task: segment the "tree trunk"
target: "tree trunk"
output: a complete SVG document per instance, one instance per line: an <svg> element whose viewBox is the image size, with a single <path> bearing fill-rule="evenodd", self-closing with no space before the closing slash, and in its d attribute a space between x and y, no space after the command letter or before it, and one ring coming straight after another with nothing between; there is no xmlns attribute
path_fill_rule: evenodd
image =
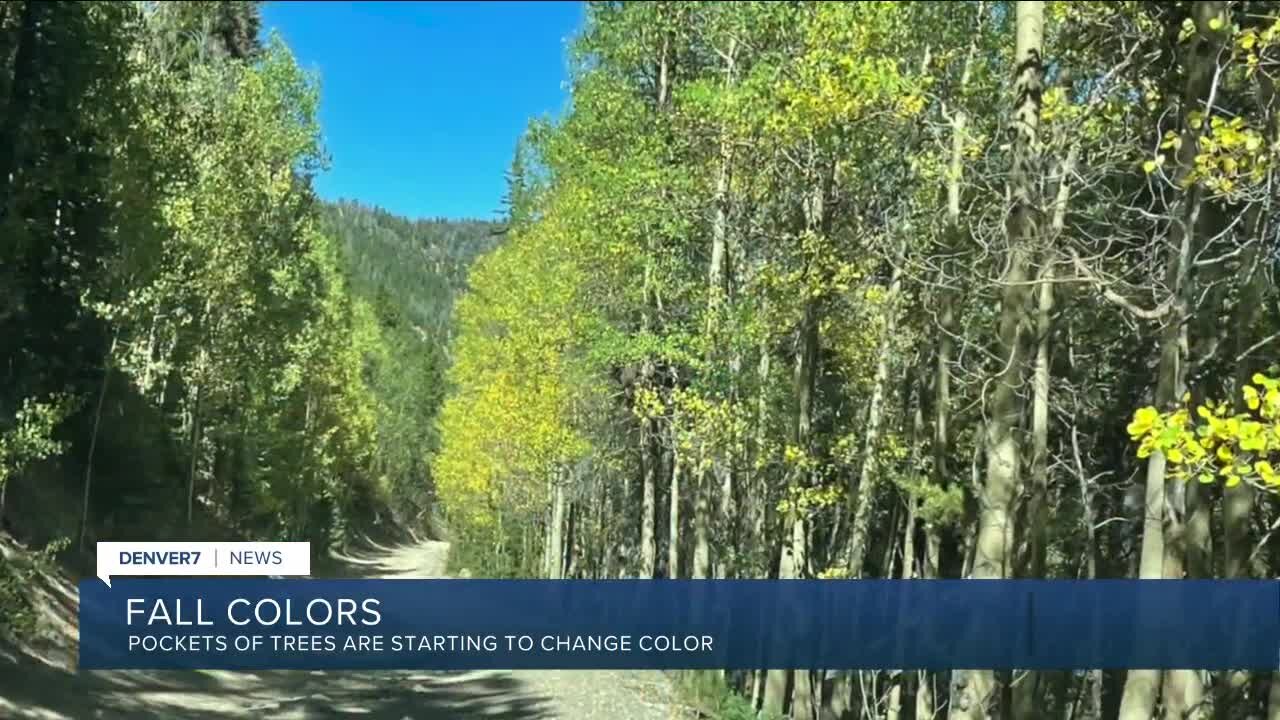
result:
<svg viewBox="0 0 1280 720"><path fill-rule="evenodd" d="M551 518L548 526L547 553L548 558L547 577L551 579L562 579L564 566L564 546L563 542L565 503L565 491L563 479L558 471L553 477L551 492Z"/></svg>
<svg viewBox="0 0 1280 720"><path fill-rule="evenodd" d="M956 293L947 288L947 260L943 259L943 269L939 273L940 286L937 318L938 338L934 385L934 420L932 450L933 457L932 482L939 489L947 487L950 481L949 475L950 435L949 430L951 365L957 331L954 305ZM951 117L952 140L946 188L949 243L958 247L963 231L961 216L961 186L967 118L963 108L956 108ZM938 578L941 545L940 528L933 522L925 521L926 542L924 578ZM932 718L934 714L933 689L926 672L921 672L916 711L917 719ZM974 50L972 43L962 73L960 87L962 91L970 75Z"/></svg>
<svg viewBox="0 0 1280 720"><path fill-rule="evenodd" d="M734 491L734 472L726 466L723 470L720 485L720 500L719 513L721 536L720 542L722 547L737 547L737 541L735 529L735 521L737 504ZM719 578L727 578L730 574L730 570L727 553L721 552L714 565L714 577Z"/></svg>
<svg viewBox="0 0 1280 720"><path fill-rule="evenodd" d="M771 350L767 340L761 340L759 351L760 355L757 367L757 376L759 383L756 412L755 444L756 462L752 463L753 485L757 490L760 503L753 503L755 513L752 518L752 528L756 538L766 538L773 527L775 502L774 488L769 476L760 466L766 449L769 409L767 389L771 378ZM769 573L767 566L761 576L767 577Z"/></svg>
<svg viewBox="0 0 1280 720"><path fill-rule="evenodd" d="M711 561L711 556L709 530L709 511L707 480L706 472L696 472L693 477L694 487L694 514L693 519L694 541L692 570L691 575L693 579L705 579L710 577Z"/></svg>
<svg viewBox="0 0 1280 720"><path fill-rule="evenodd" d="M1036 195L1039 168L1038 133L1043 77L1042 54L1044 12L1043 1L1019 1L1016 6L1015 63L1018 74L1014 88L1016 97L1014 154L1009 186L1014 206L1008 220L1009 256L1004 278L999 323L999 370L990 402L986 432L987 472L980 502L979 523L971 578L992 579L1008 577L1011 558L1012 502L1017 489L1022 458L1017 429L1024 407L1019 393L1024 362L1022 318L1027 309L1030 254L1039 234L1040 210ZM958 691L950 714L954 720L979 720L985 717L994 691L994 673L980 670L957 675Z"/></svg>
<svg viewBox="0 0 1280 720"><path fill-rule="evenodd" d="M1055 261L1053 244L1063 231L1070 188L1070 181L1078 151L1073 144L1059 169L1059 179L1047 241L1041 261L1040 275L1037 287L1035 355L1033 364L1031 425L1032 449L1027 518L1027 556L1022 564L1024 577L1039 578L1046 577L1047 546L1049 539L1048 506L1048 449L1051 366L1050 356L1054 299Z"/></svg>
<svg viewBox="0 0 1280 720"><path fill-rule="evenodd" d="M672 450L673 458L670 483L669 524L668 549L668 577L674 579L679 577L680 491L681 454L677 442Z"/></svg>
<svg viewBox="0 0 1280 720"><path fill-rule="evenodd" d="M1190 266L1196 244L1194 234L1200 207L1199 191L1192 185L1175 204L1170 230L1171 251L1167 265L1167 284L1174 299L1161 336L1161 351L1154 405L1162 411L1169 411L1179 403L1186 386L1186 323L1194 293L1190 277ZM1149 457L1146 470L1145 507L1139 576L1145 579L1182 577L1181 559L1185 486L1181 481L1166 485L1166 456L1158 450ZM1187 61L1188 73L1184 94L1181 144L1178 150L1175 185L1181 186L1194 167L1200 129L1192 127L1185 113L1200 110L1212 91L1218 51L1222 46L1225 34L1210 27L1214 17L1221 23L1225 2L1197 2L1192 8L1198 36L1192 39ZM1126 678L1118 720L1150 720L1159 695L1160 672L1153 670L1131 670ZM1180 672L1173 674L1167 707L1174 712L1185 709L1184 701L1197 695L1198 676Z"/></svg>
<svg viewBox="0 0 1280 720"><path fill-rule="evenodd" d="M1237 357L1233 389L1237 412L1245 412L1247 408L1240 391L1248 381L1254 368L1245 356L1248 349L1247 332L1257 319L1266 288L1267 278L1257 242L1247 247L1241 261L1244 282L1232 327L1236 328L1234 353ZM1248 566L1251 549L1251 518L1256 492L1249 483L1242 482L1233 487L1224 489L1223 506L1225 576L1230 579L1251 577L1254 569ZM1245 671L1222 673L1216 711L1225 716L1232 715L1242 692L1251 685L1251 674ZM1275 112L1275 94L1274 83L1266 73L1258 75L1258 104L1265 109L1268 146L1275 143L1280 134L1280 115ZM1249 210L1246 228L1249 238L1256 241L1266 236L1270 221L1262 203L1256 203Z"/></svg>
<svg viewBox="0 0 1280 720"><path fill-rule="evenodd" d="M719 331L724 302L729 299L731 291L728 269L733 266L727 260L728 251L729 197L733 155L726 129L722 127L719 163L714 198L715 211L712 224L712 244L708 275L707 354L710 368L715 366L715 348L720 346ZM714 572L708 567L712 563L707 515L709 515L708 488L703 488L697 498L704 506L701 511L695 510L696 545L695 550L694 577L721 576L725 574L725 552L716 558ZM733 506L732 473L729 466L732 451L718 452L713 460L712 471L720 491L718 514L722 547L728 541L733 518ZM726 90L733 85L737 42L733 37L725 57L725 76L723 85ZM699 561L700 554L705 558Z"/></svg>
<svg viewBox="0 0 1280 720"><path fill-rule="evenodd" d="M643 428L641 434L642 438L641 447L643 471L641 533L641 576L645 578L654 578L656 571L656 544L655 527L656 505L656 463L651 451L649 420L641 420Z"/></svg>
<svg viewBox="0 0 1280 720"><path fill-rule="evenodd" d="M203 396L203 383L197 385L192 414L191 445L191 454L189 468L186 509L186 522L188 530L192 529L193 517L195 479L197 473L201 439L201 408Z"/></svg>
<svg viewBox="0 0 1280 720"><path fill-rule="evenodd" d="M563 577L568 578L573 578L577 569L578 554L574 552L579 520L579 503L567 502L566 513L566 525L564 533L562 568L564 568Z"/></svg>
<svg viewBox="0 0 1280 720"><path fill-rule="evenodd" d="M794 506L789 510L786 526L790 534L783 546L778 575L779 579L786 580L804 577L806 564L806 534L803 517ZM769 669L765 681L763 707L766 712L781 714L786 708L787 691L793 684L792 670L783 669ZM790 716L795 719L810 720L812 712L811 702L811 685L808 681L808 671L795 672Z"/></svg>
<svg viewBox="0 0 1280 720"><path fill-rule="evenodd" d="M90 441L86 460L84 485L82 499L82 514L79 532L78 546L80 551L84 552L88 528L93 466L103 406L109 382L114 354L118 339L118 328L113 337L111 345L105 357L103 367L103 375L96 403Z"/></svg>
<svg viewBox="0 0 1280 720"><path fill-rule="evenodd" d="M939 275L939 308L937 316L938 343L935 381L933 455L933 481L936 487L943 488L949 483L948 469L950 445L949 431L951 364L957 330L954 309L955 293L948 288L948 260L944 257ZM956 107L951 116L951 144L946 186L947 204L947 238L953 252L961 245L964 231L961 214L961 187L965 144L967 140L967 116L964 107ZM959 94L963 93L970 79L973 61L977 49L975 40L971 40L958 85ZM931 545L928 551L934 559L932 578L937 576L936 560L940 544L937 528L928 523L925 528ZM974 39L980 31L981 13L980 9L979 27L974 28Z"/></svg>
<svg viewBox="0 0 1280 720"><path fill-rule="evenodd" d="M809 669L799 669L794 672L794 684L790 715L793 720L812 720L815 704L813 695L814 691L813 674ZM788 577L798 579L809 577L808 568L809 564L806 525L805 521L799 512L795 512L791 525L791 534L790 555L791 571Z"/></svg>
<svg viewBox="0 0 1280 720"><path fill-rule="evenodd" d="M891 347L896 333L897 299L901 284L900 261L894 266L888 291L885 301L885 326L878 354L869 409L862 463L857 484L849 489L849 495L854 507L850 530L848 570L850 579L862 577L866 551L867 536L878 476L878 447L882 422L884 398L888 381Z"/></svg>
<svg viewBox="0 0 1280 720"><path fill-rule="evenodd" d="M640 437L643 483L643 498L641 528L641 573L644 578L654 578L657 567L657 553L655 528L657 508L656 503L656 486L657 462L653 456L653 446L657 433L652 421L643 419ZM670 94L671 50L671 37L669 33L663 36L657 62L656 106L659 115L666 111ZM651 234L645 261L643 284L643 305L642 328L646 334L655 330L650 305L655 293L653 275L653 260L657 250ZM648 389L653 387L654 366L652 360L646 359L642 366L642 378L641 387Z"/></svg>
<svg viewBox="0 0 1280 720"><path fill-rule="evenodd" d="M1070 188L1070 181L1078 151L1073 144L1059 168L1057 193L1054 203L1049 231L1041 259L1040 276L1036 285L1035 332L1035 352L1033 364L1031 424L1032 449L1026 519L1025 555L1021 562L1021 576L1033 578L1047 577L1047 551L1050 538L1048 508L1049 504L1048 449L1050 393L1051 385L1051 342L1054 304L1055 256L1054 244L1063 231ZM1032 717L1040 705L1043 676L1038 672L1029 672L1017 685L1014 692L1014 717Z"/></svg>
<svg viewBox="0 0 1280 720"><path fill-rule="evenodd" d="M553 549L551 539L552 524L551 519L552 511L550 507L545 512L545 524L543 528L541 568L540 569L540 577L545 578L550 578L552 574L552 557Z"/></svg>
<svg viewBox="0 0 1280 720"><path fill-rule="evenodd" d="M950 451L951 367L958 327L954 307L958 295L946 285L951 282L948 270L951 263L944 256L939 274L939 292L936 322L938 333L934 386L934 421L932 449L933 459L932 482L939 489L947 487L951 481L949 470ZM951 116L951 145L946 185L948 230L947 236L951 251L956 251L965 243L966 231L961 215L961 186L963 178L965 145L967 140L967 113L963 106L954 109ZM925 546L923 577L930 579L940 578L941 530L934 522L925 521ZM933 718L935 712L934 687L927 672L921 672L916 708L916 718ZM957 89L962 94L971 77L973 61L977 51L976 40L971 40ZM973 38L977 38L980 31L982 12L980 8L978 26L974 30Z"/></svg>
<svg viewBox="0 0 1280 720"><path fill-rule="evenodd" d="M818 329L813 301L809 300L806 305L800 333L800 346L796 362L795 385L797 413L792 437L799 447L805 447L811 427L812 395L814 379L814 363L817 357ZM806 533L804 519L793 502L787 517L788 540L785 544L779 569L779 579L793 579L806 577L807 561ZM795 674L791 717L809 719L812 713L811 695L812 689L807 670ZM776 712L782 712L790 670L769 670L766 686L766 709ZM805 487L800 470L792 470L790 482L793 488Z"/></svg>
<svg viewBox="0 0 1280 720"><path fill-rule="evenodd" d="M1093 580L1097 578L1097 568L1096 564L1097 550L1095 519L1092 502L1093 495L1089 487L1089 479L1086 473L1079 441L1078 428L1073 424L1071 428L1071 438L1073 455L1079 486L1082 511L1082 521L1085 532L1085 558L1084 579ZM1103 680L1102 670L1091 669L1087 672L1083 681L1086 685L1089 693L1090 702L1086 712L1079 714L1085 717L1101 718L1103 711L1102 698Z"/></svg>
<svg viewBox="0 0 1280 720"><path fill-rule="evenodd" d="M793 444L807 455L811 450L814 413L814 399L820 350L820 310L817 298L806 298L802 313L795 377L794 393L796 400L796 412L792 435ZM824 237L830 233L831 206L829 202L834 166L824 162L819 169L805 209L806 230ZM809 560L805 519L793 504L791 523L791 561L793 578L809 577ZM791 716L797 720L808 720L814 713L813 682L814 674L807 669L795 673ZM804 477L800 470L792 473L794 486L801 489L811 486L811 478Z"/></svg>
<svg viewBox="0 0 1280 720"><path fill-rule="evenodd" d="M916 575L915 568L915 540L918 500L915 496L908 493L905 498L907 513L902 539L902 561L900 577L905 580L913 579ZM904 685L908 682L910 675L900 670L896 670L891 673L892 684L886 720L900 720L903 703ZM914 402L913 423L913 430L911 435L913 460L917 460L916 453L923 438L924 419L919 400Z"/></svg>
<svg viewBox="0 0 1280 720"><path fill-rule="evenodd" d="M795 414L790 438L795 447L807 452L812 431L813 403L820 338L817 299L805 297L797 340L793 393L795 400ZM805 523L792 495L786 523L791 537L784 548L779 570L779 579L801 578L807 576L807 555ZM825 172L806 203L806 226L808 230L821 232L827 229L829 206L827 202L830 174ZM812 714L812 688L809 671L795 673L792 708L792 718L808 720ZM782 712L789 670L770 670L766 682L765 709L774 712ZM788 478L789 487L797 491L808 485L803 470L791 469Z"/></svg>

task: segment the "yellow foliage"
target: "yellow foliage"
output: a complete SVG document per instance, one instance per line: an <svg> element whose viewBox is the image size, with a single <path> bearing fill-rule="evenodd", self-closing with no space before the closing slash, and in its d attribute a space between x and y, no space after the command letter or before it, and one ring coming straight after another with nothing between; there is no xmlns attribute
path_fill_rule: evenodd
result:
<svg viewBox="0 0 1280 720"><path fill-rule="evenodd" d="M1268 487L1280 486L1280 477L1273 462L1280 454L1280 380L1260 373L1252 377L1252 383L1241 388L1241 396L1245 411L1228 416L1228 403L1207 402L1196 407L1194 413L1200 422L1193 421L1192 411L1185 407L1164 413L1151 406L1138 408L1127 428L1130 437L1139 443L1136 454L1141 459L1160 452L1172 467L1169 475L1182 480L1194 474L1202 482L1213 482L1216 476L1221 476L1229 488L1243 481L1256 482ZM1183 398L1184 403L1191 401L1188 395Z"/></svg>

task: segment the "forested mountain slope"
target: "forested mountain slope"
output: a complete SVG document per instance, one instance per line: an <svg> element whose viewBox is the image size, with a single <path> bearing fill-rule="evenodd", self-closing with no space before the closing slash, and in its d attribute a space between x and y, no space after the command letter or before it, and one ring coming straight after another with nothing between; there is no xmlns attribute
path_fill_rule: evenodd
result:
<svg viewBox="0 0 1280 720"><path fill-rule="evenodd" d="M453 302L465 286L467 269L478 256L493 248L501 239L502 225L492 221L439 219L411 220L350 200L322 204L320 213L324 229L339 241L353 290L371 301L382 296L421 335L443 344L449 337Z"/></svg>

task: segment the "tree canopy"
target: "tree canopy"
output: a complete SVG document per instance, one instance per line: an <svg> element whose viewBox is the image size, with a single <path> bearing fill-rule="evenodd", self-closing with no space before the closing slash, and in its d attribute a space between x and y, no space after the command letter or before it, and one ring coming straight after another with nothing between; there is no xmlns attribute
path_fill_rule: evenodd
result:
<svg viewBox="0 0 1280 720"><path fill-rule="evenodd" d="M1275 3L973 3L589 2L586 26L573 45L572 107L560 122L531 124L513 164L511 237L476 266L456 314L458 338L434 465L446 514L463 539L458 561L491 573L550 577L933 578L1267 577L1275 574L1276 411L1280 310L1273 216L1279 11ZM865 717L985 717L1002 705L1015 717L1208 717L1260 716L1268 700L1267 678L1196 673L881 673L740 673L727 678L755 706L810 719L820 707Z"/></svg>

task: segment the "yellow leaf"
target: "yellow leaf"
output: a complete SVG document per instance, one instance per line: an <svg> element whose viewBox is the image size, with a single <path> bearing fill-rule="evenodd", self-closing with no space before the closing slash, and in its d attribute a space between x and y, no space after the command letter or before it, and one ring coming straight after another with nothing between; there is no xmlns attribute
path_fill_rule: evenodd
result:
<svg viewBox="0 0 1280 720"><path fill-rule="evenodd" d="M1221 29L1224 25L1224 20L1220 16L1216 16L1209 21L1209 26L1211 30L1217 30Z"/></svg>
<svg viewBox="0 0 1280 720"><path fill-rule="evenodd" d="M1127 427L1128 432L1133 439L1139 438L1146 434L1154 425L1159 418L1159 413L1154 407L1148 406L1139 409L1135 412L1133 420Z"/></svg>
<svg viewBox="0 0 1280 720"><path fill-rule="evenodd" d="M1245 386L1243 389L1243 395L1247 406L1252 410L1257 410L1260 405L1260 400L1258 390L1253 386Z"/></svg>
<svg viewBox="0 0 1280 720"><path fill-rule="evenodd" d="M1241 439L1240 444L1240 449L1248 451L1255 452L1265 450L1265 439L1260 435L1254 435Z"/></svg>
<svg viewBox="0 0 1280 720"><path fill-rule="evenodd" d="M1150 174L1154 173L1157 168L1157 163L1153 160L1146 160L1142 165L1143 170L1146 174Z"/></svg>

